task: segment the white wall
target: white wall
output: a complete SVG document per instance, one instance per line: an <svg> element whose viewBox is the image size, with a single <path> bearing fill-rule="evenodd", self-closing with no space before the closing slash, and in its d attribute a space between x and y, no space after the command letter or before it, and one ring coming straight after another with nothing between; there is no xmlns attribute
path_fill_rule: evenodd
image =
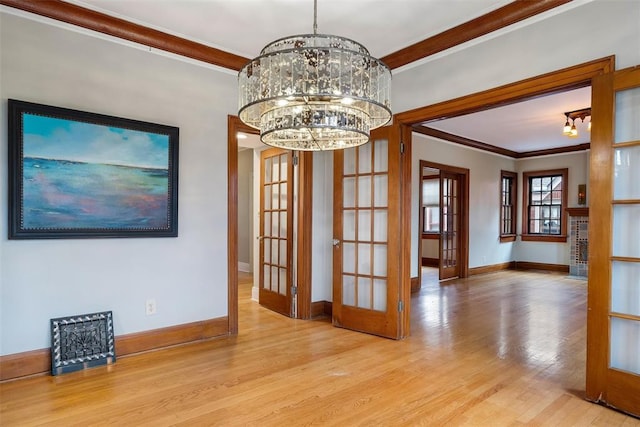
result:
<svg viewBox="0 0 640 427"><path fill-rule="evenodd" d="M452 166L469 169L470 190L469 199L470 208L469 217L469 268L512 261L513 243L500 243L498 234L499 214L499 179L501 170L515 171L515 160L509 158L470 148L414 133L412 137L412 178L411 237L411 273L413 278L418 275L419 207L420 160L425 160Z"/></svg>
<svg viewBox="0 0 640 427"><path fill-rule="evenodd" d="M253 264L253 198L254 177L253 168L253 149L244 149L238 152L238 260L240 271L253 272Z"/></svg>
<svg viewBox="0 0 640 427"><path fill-rule="evenodd" d="M396 113L477 92L615 54L617 69L633 66L640 63L640 2L636 0L597 0L593 1L575 0L557 9L566 11L541 21L537 18L511 27L518 29L481 42L471 42L472 46L445 56L437 55L420 63L421 65L395 72L393 78L392 109Z"/></svg>
<svg viewBox="0 0 640 427"><path fill-rule="evenodd" d="M235 112L237 96L235 75L161 56L76 32L3 13L0 17L0 128L0 176L7 177L7 99L11 98L175 126L180 128L179 183L179 238L42 240L7 240L7 185L0 185L0 355L49 347L49 318L113 309L116 335L227 316L227 114ZM145 300L150 297L156 298L158 313L151 316L145 316Z"/></svg>

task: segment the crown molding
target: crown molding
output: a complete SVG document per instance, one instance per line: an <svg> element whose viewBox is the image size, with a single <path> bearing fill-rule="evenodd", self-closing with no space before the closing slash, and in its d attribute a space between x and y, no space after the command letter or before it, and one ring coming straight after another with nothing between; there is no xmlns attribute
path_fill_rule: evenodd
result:
<svg viewBox="0 0 640 427"><path fill-rule="evenodd" d="M91 30L101 33L189 58L225 68L238 71L247 63L249 59L209 46L134 23L70 3L59 0L43 0L39 1L25 0L0 0L0 4Z"/></svg>
<svg viewBox="0 0 640 427"><path fill-rule="evenodd" d="M150 28L70 3L59 0L0 0L0 4L126 40L232 70L239 71L250 59L209 46ZM572 0L516 0L507 5L381 58L392 70L500 29L567 3Z"/></svg>

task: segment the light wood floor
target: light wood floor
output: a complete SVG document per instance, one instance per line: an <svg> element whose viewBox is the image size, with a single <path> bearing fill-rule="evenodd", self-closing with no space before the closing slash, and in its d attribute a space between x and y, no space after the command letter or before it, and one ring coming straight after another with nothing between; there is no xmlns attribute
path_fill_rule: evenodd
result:
<svg viewBox="0 0 640 427"><path fill-rule="evenodd" d="M528 425L551 426L640 426L640 421L583 400L585 360L586 283L558 275L507 271L437 284L427 272L423 290L412 298L412 337L398 342L335 328L327 321L296 321L271 312L250 301L250 285L245 275L240 291L240 333L237 337L194 344L119 359L115 365L55 377L43 376L0 384L0 426L53 425L57 426L90 425L162 426L166 425L277 426L319 425L354 426L442 425L507 426Z"/></svg>

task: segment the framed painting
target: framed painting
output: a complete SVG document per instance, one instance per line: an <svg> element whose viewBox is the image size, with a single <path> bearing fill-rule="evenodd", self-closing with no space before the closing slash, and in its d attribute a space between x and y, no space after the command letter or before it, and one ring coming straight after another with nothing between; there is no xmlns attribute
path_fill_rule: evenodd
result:
<svg viewBox="0 0 640 427"><path fill-rule="evenodd" d="M9 239L95 238L116 237L176 237L178 233L178 149L179 128L175 127L9 99L8 104L9 156L9 210Z"/></svg>

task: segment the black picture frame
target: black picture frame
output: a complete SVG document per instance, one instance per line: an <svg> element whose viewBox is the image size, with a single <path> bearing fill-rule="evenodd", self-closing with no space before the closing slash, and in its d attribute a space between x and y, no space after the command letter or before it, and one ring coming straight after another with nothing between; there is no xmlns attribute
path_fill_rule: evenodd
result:
<svg viewBox="0 0 640 427"><path fill-rule="evenodd" d="M178 178L179 128L78 110L8 99L8 168L9 176L8 239L118 238L139 237L178 237Z"/></svg>
<svg viewBox="0 0 640 427"><path fill-rule="evenodd" d="M57 375L97 366L116 363L115 341L112 310L94 313L50 319L51 331L51 375Z"/></svg>

